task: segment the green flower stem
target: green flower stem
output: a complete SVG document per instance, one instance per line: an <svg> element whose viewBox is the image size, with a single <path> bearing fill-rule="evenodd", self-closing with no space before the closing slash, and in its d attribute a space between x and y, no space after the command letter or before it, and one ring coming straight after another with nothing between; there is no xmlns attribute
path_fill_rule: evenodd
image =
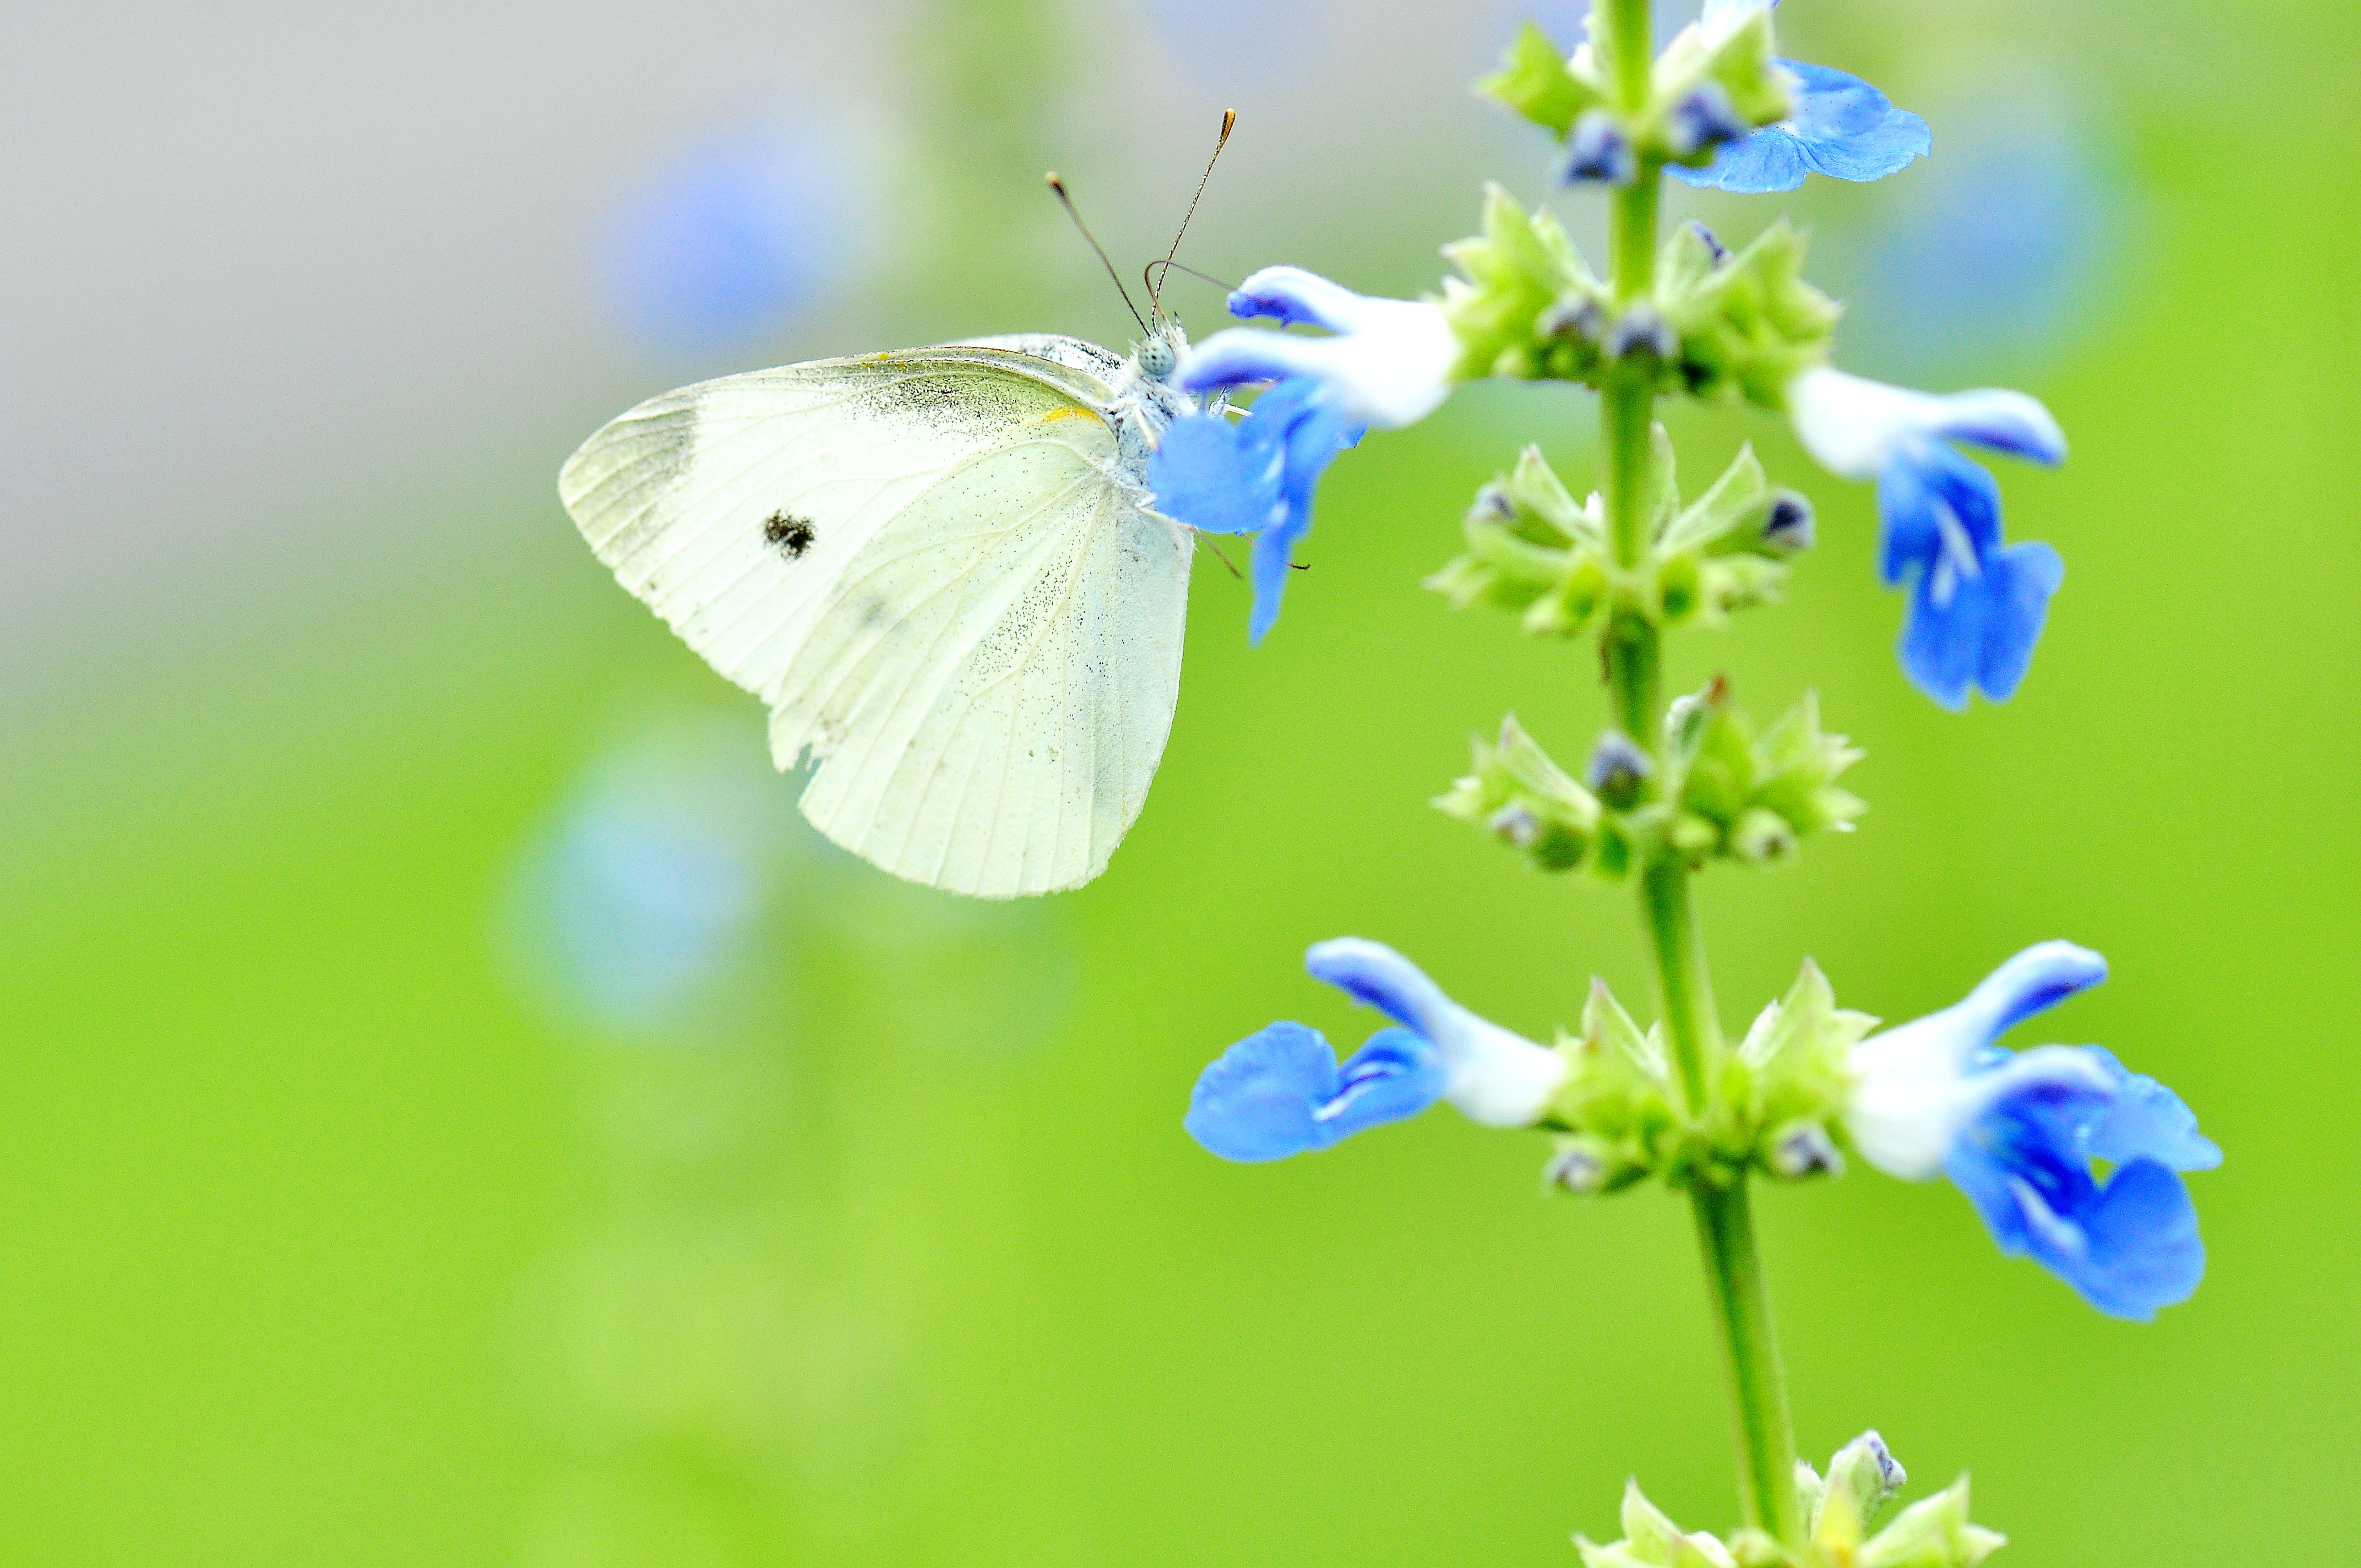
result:
<svg viewBox="0 0 2361 1568"><path fill-rule="evenodd" d="M1693 1200L1717 1324L1730 1370L1743 1519L1795 1550L1802 1545L1791 1417L1744 1179L1728 1187L1696 1186ZM1666 1036L1691 1112L1705 1108L1724 1051L1698 921L1689 894L1687 867L1675 859L1651 866L1642 879L1642 905L1656 961ZM1641 566L1649 545L1642 500L1652 442L1654 395L1651 384L1635 379L1606 388L1602 400L1603 486L1616 561L1626 571ZM1661 760L1663 723L1659 630L1642 616L1618 614L1604 633L1602 653L1617 723L1630 738ZM1660 172L1649 166L1611 199L1609 247L1616 298L1628 303L1652 292L1659 225ZM1653 62L1650 0L1606 0L1601 12L1621 108L1636 115L1647 103Z"/></svg>
<svg viewBox="0 0 2361 1568"><path fill-rule="evenodd" d="M1746 1524L1767 1531L1793 1550L1804 1544L1795 1479L1795 1455L1784 1376L1752 1224L1748 1184L1742 1179L1726 1188L1696 1187L1692 1195L1717 1322L1732 1382L1735 1436L1739 1452L1741 1513Z"/></svg>

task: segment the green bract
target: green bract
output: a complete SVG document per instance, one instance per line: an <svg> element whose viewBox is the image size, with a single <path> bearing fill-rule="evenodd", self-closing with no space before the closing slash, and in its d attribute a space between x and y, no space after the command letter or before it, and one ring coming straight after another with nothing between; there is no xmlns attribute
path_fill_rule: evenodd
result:
<svg viewBox="0 0 2361 1568"><path fill-rule="evenodd" d="M1682 508L1670 443L1660 427L1654 433L1646 502L1649 555L1632 569L1618 566L1606 531L1600 497L1577 501L1535 447L1526 448L1514 470L1482 489L1462 525L1468 548L1426 581L1462 608L1478 601L1519 612L1528 633L1562 637L1587 636L1613 615L1634 616L1662 629L1695 620L1717 625L1733 610L1776 598L1797 543L1768 529L1783 493L1771 488L1750 447L1743 449L1719 480L1691 505ZM1786 503L1802 515L1801 499L1785 495Z"/></svg>
<svg viewBox="0 0 2361 1568"><path fill-rule="evenodd" d="M1809 959L1786 996L1765 1006L1737 1049L1723 1061L1718 1102L1726 1108L1731 1130L1752 1164L1776 1177L1794 1180L1839 1168L1834 1127L1852 1083L1848 1063L1850 1049L1874 1028L1878 1020L1867 1014L1836 1008L1831 987Z"/></svg>
<svg viewBox="0 0 2361 1568"><path fill-rule="evenodd" d="M1801 371L1825 362L1841 308L1802 278L1806 238L1781 218L1740 252L1726 253L1698 224L1683 225L1666 244L1660 262L1655 301L1678 340L1677 389L1703 400L1754 403L1774 411L1785 411L1785 388Z"/></svg>
<svg viewBox="0 0 2361 1568"><path fill-rule="evenodd" d="M1678 806L1669 835L1673 850L1695 863L1719 854L1759 864L1785 858L1803 836L1823 829L1845 830L1867 809L1864 803L1832 782L1862 755L1841 736L1828 734L1819 726L1816 696L1809 694L1759 739L1728 697L1726 684L1717 679L1708 689L1671 704L1666 719L1666 794Z"/></svg>
<svg viewBox="0 0 2361 1568"><path fill-rule="evenodd" d="M1839 1451L1826 1481L1806 1463L1797 1462L1795 1485L1807 1534L1801 1550L1789 1550L1760 1530L1741 1530L1725 1541L1701 1532L1686 1533L1643 1496L1636 1481L1628 1484L1621 1510L1623 1539L1605 1546L1576 1537L1584 1568L1973 1568L2006 1541L2003 1536L1970 1523L1968 1482L1963 1476L1945 1491L1911 1506L1874 1536L1864 1533L1901 1483L1901 1475L1872 1432Z"/></svg>
<svg viewBox="0 0 2361 1568"><path fill-rule="evenodd" d="M1551 1124L1564 1130L1549 1170L1554 1180L1576 1192L1613 1192L1666 1168L1683 1135L1662 1041L1653 1032L1643 1034L1601 981L1594 980L1579 1036L1560 1039L1557 1048L1570 1068L1552 1107Z"/></svg>
<svg viewBox="0 0 2361 1568"><path fill-rule="evenodd" d="M1605 105L1609 100L1606 82L1597 74L1587 53L1577 61L1569 61L1536 22L1526 21L1505 56L1501 71L1477 82L1477 90L1501 102L1520 115L1563 138L1582 112Z"/></svg>
<svg viewBox="0 0 2361 1568"><path fill-rule="evenodd" d="M1474 771L1433 803L1441 810L1491 830L1545 871L1573 870L1591 856L1604 808L1593 795L1564 772L1510 716L1503 719L1497 743L1474 740Z"/></svg>
<svg viewBox="0 0 2361 1568"><path fill-rule="evenodd" d="M1839 307L1802 278L1806 238L1782 219L1737 253L1727 252L1698 225L1683 225L1664 246L1652 292L1622 304L1587 266L1556 218L1545 212L1528 213L1497 185L1488 188L1481 235L1447 245L1445 254L1466 276L1444 281L1441 306L1464 347L1459 377L1566 379L1599 389L1638 383L1657 393L1684 393L1710 402L1749 402L1784 412L1785 388L1796 374L1826 361Z"/></svg>

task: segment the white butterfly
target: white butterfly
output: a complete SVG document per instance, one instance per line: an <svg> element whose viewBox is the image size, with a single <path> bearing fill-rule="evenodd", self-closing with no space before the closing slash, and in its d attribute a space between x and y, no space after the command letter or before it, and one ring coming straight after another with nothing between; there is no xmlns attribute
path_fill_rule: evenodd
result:
<svg viewBox="0 0 2361 1568"><path fill-rule="evenodd" d="M774 368L708 381L650 400L608 424L570 457L559 478L563 501L601 561L719 672L770 705L773 759L783 771L817 760L799 807L828 838L900 878L996 899L1072 888L1096 878L1140 810L1175 714L1193 532L1154 510L1146 466L1167 423L1198 404L1168 383L1186 339L1162 313L1131 358L1067 336L1027 335Z"/></svg>

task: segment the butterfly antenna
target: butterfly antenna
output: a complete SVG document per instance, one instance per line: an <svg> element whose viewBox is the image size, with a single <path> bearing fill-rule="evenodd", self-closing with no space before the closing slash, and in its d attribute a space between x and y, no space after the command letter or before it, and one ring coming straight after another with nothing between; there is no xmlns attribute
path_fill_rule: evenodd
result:
<svg viewBox="0 0 2361 1568"><path fill-rule="evenodd" d="M1215 148L1165 259L1166 267L1170 267L1220 157L1235 125L1237 116L1235 109L1225 109ZM1161 315L1160 291L1151 291L1151 306Z"/></svg>
<svg viewBox="0 0 2361 1568"><path fill-rule="evenodd" d="M1237 286L1231 284L1217 277L1185 264L1166 258L1149 262L1144 271L1144 283L1148 282L1148 274L1156 274L1156 281L1151 287L1152 295L1159 291L1164 276L1169 270L1177 269L1231 293L1237 291Z"/></svg>
<svg viewBox="0 0 2361 1568"><path fill-rule="evenodd" d="M1207 536L1200 532L1198 537L1235 579L1245 581L1245 576L1219 547L1213 543Z"/></svg>
<svg viewBox="0 0 2361 1568"><path fill-rule="evenodd" d="M1061 177L1053 170L1046 174L1046 181L1061 203L1072 223L1101 261L1143 334L1148 331L1148 323L1141 316L1107 254L1084 223Z"/></svg>

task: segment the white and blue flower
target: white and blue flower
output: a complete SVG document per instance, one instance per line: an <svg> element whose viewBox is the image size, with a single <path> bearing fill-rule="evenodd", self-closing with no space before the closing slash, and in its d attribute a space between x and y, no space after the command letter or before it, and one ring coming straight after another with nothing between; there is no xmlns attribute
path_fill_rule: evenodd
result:
<svg viewBox="0 0 2361 1568"><path fill-rule="evenodd" d="M1327 1146L1356 1132L1417 1114L1443 1100L1486 1126L1529 1126L1542 1120L1567 1069L1564 1057L1460 1007L1404 957L1381 943L1341 938L1316 945L1306 955L1309 972L1394 1019L1340 1066L1327 1040L1302 1024L1279 1022L1237 1043L1206 1069L1195 1085L1184 1125L1195 1141L1218 1157L1239 1161L1266 1161Z"/></svg>
<svg viewBox="0 0 2361 1568"><path fill-rule="evenodd" d="M1182 416L1168 429L1148 468L1149 485L1162 513L1206 532L1254 534L1253 576L1256 598L1249 635L1258 642L1277 620L1294 545L1308 532L1316 482L1339 451L1356 444L1369 425L1397 428L1422 418L1442 403L1463 350L1436 304L1360 296L1300 268L1261 269L1229 297L1233 314L1319 326L1333 334L1323 339L1233 328L1191 349L1175 375L1180 388L1200 394L1253 386L1268 386L1238 424L1219 412Z"/></svg>
<svg viewBox="0 0 2361 1568"><path fill-rule="evenodd" d="M1914 1180L1946 1175L1969 1196L2004 1253L2031 1256L2109 1315L2143 1321L2193 1294L2205 1266L2194 1209L2180 1173L2219 1165L2221 1150L2197 1132L2195 1117L2173 1093L2152 1079L2131 1073L2103 1047L2048 1046L2014 1053L1994 1043L2013 1025L2105 978L2106 965L2099 954L2055 940L2019 952L1952 1008L1867 1038L1850 1053L1854 1083L1845 1113L1846 1128L1864 1158L1885 1172ZM2103 1180L2092 1173L2093 1160L2113 1168Z"/></svg>
<svg viewBox="0 0 2361 1568"><path fill-rule="evenodd" d="M1778 62L1794 79L1794 111L1789 118L1723 144L1706 168L1668 165L1667 172L1686 183L1745 194L1795 190L1812 171L1852 181L1872 181L1897 171L1931 150L1931 131L1920 115L1894 106L1883 93L1859 78L1827 67L1783 60ZM1707 0L1699 26L1709 47L1737 30L1754 13L1777 0Z"/></svg>
<svg viewBox="0 0 2361 1568"><path fill-rule="evenodd" d="M2024 677L2064 568L2056 552L2044 543L2003 544L1999 489L1989 474L1947 444L1960 441L2055 466L2066 457L2066 439L2040 402L2022 393L1991 389L1941 397L1906 390L1821 367L1805 372L1789 384L1786 396L1798 437L1817 461L1843 478L1876 480L1883 531L1880 572L1890 586L1910 585L1911 598L1899 652L1912 682L1947 708L1965 707L1972 688L1996 702L2012 696Z"/></svg>

